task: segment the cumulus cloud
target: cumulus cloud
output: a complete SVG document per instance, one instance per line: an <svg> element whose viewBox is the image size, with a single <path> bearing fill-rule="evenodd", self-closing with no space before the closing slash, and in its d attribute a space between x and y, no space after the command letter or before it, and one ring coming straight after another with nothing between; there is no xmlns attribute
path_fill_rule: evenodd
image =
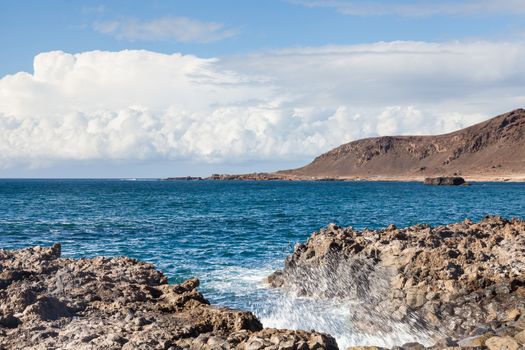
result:
<svg viewBox="0 0 525 350"><path fill-rule="evenodd" d="M100 33L112 35L117 38L133 41L172 40L185 43L191 42L204 43L218 41L235 35L237 31L230 29L226 29L223 24L212 22L205 22L184 17L164 17L148 21L141 21L131 18L126 18L114 20L98 22L94 23L93 28Z"/></svg>
<svg viewBox="0 0 525 350"><path fill-rule="evenodd" d="M525 45L518 43L473 42L469 43L381 42L376 44L292 49L234 57L207 59L189 55L156 53L148 51L90 52L71 54L58 51L39 54L34 58L34 73L21 72L0 78L0 167L35 166L63 161L185 161L220 164L266 161L294 161L308 159L343 143L363 137L393 134L425 134L446 132L475 123L496 114L524 105Z"/></svg>
<svg viewBox="0 0 525 350"><path fill-rule="evenodd" d="M496 14L509 15L525 15L525 3L521 0L473 0L451 1L433 1L425 0L412 2L398 1L372 1L350 0L290 0L290 2L296 4L308 7L321 7L334 8L339 12L346 15L361 16L375 16L390 15L412 17L424 17L437 15L454 16L485 15L492 15Z"/></svg>

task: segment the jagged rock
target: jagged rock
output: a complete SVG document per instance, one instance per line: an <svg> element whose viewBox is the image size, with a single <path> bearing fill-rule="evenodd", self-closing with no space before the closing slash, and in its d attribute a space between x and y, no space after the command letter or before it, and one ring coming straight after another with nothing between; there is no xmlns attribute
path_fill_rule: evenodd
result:
<svg viewBox="0 0 525 350"><path fill-rule="evenodd" d="M519 344L516 341L516 340L511 337L507 336L503 337L492 337L486 340L485 345L489 350L516 350L519 348Z"/></svg>
<svg viewBox="0 0 525 350"><path fill-rule="evenodd" d="M525 344L525 330L514 335L514 339L520 344L522 345Z"/></svg>
<svg viewBox="0 0 525 350"><path fill-rule="evenodd" d="M257 349L261 348L290 349L338 349L335 341L331 336L313 332L265 329L252 313L211 306L197 288L200 281L192 279L180 284L169 285L165 276L150 264L124 257L115 258L71 259L60 258L60 245L56 244L49 248L37 247L18 250L0 250L0 345L0 349L122 349L126 350L145 349Z"/></svg>
<svg viewBox="0 0 525 350"><path fill-rule="evenodd" d="M488 217L478 223L469 220L451 225L435 227L420 225L400 229L392 225L384 230L357 230L331 225L315 234L304 244L298 244L282 269L268 279L273 286L292 290L299 294L331 298L355 298L363 303L354 318L356 331L366 330L371 333L387 331L393 321L408 324L414 332L424 330L436 331L436 344L428 348L416 343L400 345L395 349L517 349L525 340L525 222L521 220L507 220L497 217ZM197 289L200 281L192 279L180 284L168 284L165 276L150 264L127 258L60 259L60 244L49 248L36 247L18 250L0 250L0 349L283 349L338 349L332 336L314 332L268 329L251 313L212 306ZM352 349L379 349L371 346Z"/></svg>
<svg viewBox="0 0 525 350"><path fill-rule="evenodd" d="M459 346L467 348L484 347L485 345L486 340L494 336L494 333L486 333L481 335L465 338L457 342Z"/></svg>
<svg viewBox="0 0 525 350"><path fill-rule="evenodd" d="M400 323L408 325L415 333L425 329L437 340L445 335L460 340L471 336L470 343L461 340L458 346L485 346L486 338L479 338L479 334L492 330L497 337L508 336L502 330L513 336L525 328L525 241L525 221L517 219L507 220L497 217L488 217L477 223L468 220L450 225L434 227L426 225L417 225L401 229L391 226L386 229L357 231L350 227L344 228L333 225L312 234L305 244L297 244L292 255L287 258L283 269L271 275L268 279L269 284L299 294L329 298L345 298L360 301L358 313L354 311L356 327L363 323L367 330L376 333L389 331L389 324ZM453 347L457 345L449 344L437 348Z"/></svg>
<svg viewBox="0 0 525 350"><path fill-rule="evenodd" d="M56 320L62 317L70 317L74 315L69 309L66 303L54 297L44 295L39 297L38 297L36 302L28 306L23 312L24 316L33 315L38 317L43 320Z"/></svg>

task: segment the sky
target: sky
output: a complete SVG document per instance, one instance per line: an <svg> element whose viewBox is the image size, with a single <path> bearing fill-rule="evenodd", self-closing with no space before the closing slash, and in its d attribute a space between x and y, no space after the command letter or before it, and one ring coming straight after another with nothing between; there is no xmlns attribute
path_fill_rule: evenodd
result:
<svg viewBox="0 0 525 350"><path fill-rule="evenodd" d="M321 0L125 1L22 1L0 1L0 177L158 177L270 171L304 165L318 155L341 144L361 138L386 135L433 134L449 132L525 106L525 0L402 1Z"/></svg>

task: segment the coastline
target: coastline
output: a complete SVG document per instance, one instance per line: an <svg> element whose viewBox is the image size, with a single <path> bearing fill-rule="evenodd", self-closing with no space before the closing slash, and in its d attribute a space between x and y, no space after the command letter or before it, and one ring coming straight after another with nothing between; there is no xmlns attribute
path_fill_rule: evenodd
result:
<svg viewBox="0 0 525 350"><path fill-rule="evenodd" d="M399 229L392 224L384 229L356 231L351 227L343 228L332 224L311 235L306 242L296 245L292 254L284 261L284 268L268 276L267 283L272 287L316 298L349 298L360 302L358 311L352 319L357 333L382 335L402 330L412 335L413 342L392 344L387 347L400 350L447 349L516 349L525 343L525 261L518 252L525 248L525 222L521 219L506 220L499 217L487 217L479 222L465 221L434 227L422 224ZM0 308L0 349L36 349L45 345L49 348L103 349L249 349L338 350L333 335L312 331L265 328L253 313L212 306L198 290L199 280L192 279L180 284L168 284L166 276L151 264L125 257L102 257L75 259L62 258L60 244L49 247L35 247L13 250L0 250L0 294L5 301ZM381 350L376 344L362 344L366 349ZM364 349L358 343L346 349Z"/></svg>
<svg viewBox="0 0 525 350"><path fill-rule="evenodd" d="M207 177L197 177L191 176L162 178L162 180L171 181L198 181L202 180L219 181L328 181L374 182L423 182L428 177L437 177L443 175L433 174L417 176L369 176L321 177L315 177L291 175L284 175L277 172L275 173L261 173L239 174L217 174ZM503 182L520 183L525 182L525 174L515 175L484 175L475 174L471 175L461 175L468 183L475 182Z"/></svg>
<svg viewBox="0 0 525 350"><path fill-rule="evenodd" d="M3 301L0 305L0 350L53 349L155 350L160 349L170 350L193 349L209 350L222 349L265 349L338 350L334 337L314 331L288 330L265 328L253 313L224 307L214 306L197 290L199 279L190 279L180 284L169 284L166 276L151 264L127 257L99 257L75 259L62 258L60 243L49 247L38 246L14 250L0 250L0 295Z"/></svg>

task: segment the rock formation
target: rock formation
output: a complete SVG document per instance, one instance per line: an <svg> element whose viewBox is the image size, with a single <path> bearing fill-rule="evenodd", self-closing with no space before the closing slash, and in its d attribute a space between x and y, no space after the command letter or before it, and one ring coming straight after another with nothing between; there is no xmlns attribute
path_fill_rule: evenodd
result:
<svg viewBox="0 0 525 350"><path fill-rule="evenodd" d="M441 186L445 185L454 186L462 185L466 184L465 180L461 177L453 176L455 177L435 177L425 178L424 183L424 184L431 185L436 185Z"/></svg>
<svg viewBox="0 0 525 350"><path fill-rule="evenodd" d="M374 177L393 179L417 178L460 175L467 178L483 178L496 179L502 177L519 177L525 180L525 109L518 109L489 120L449 134L430 136L388 136L362 139L345 144L317 157L313 162L301 168L276 172L277 175L292 178L376 178Z"/></svg>
<svg viewBox="0 0 525 350"><path fill-rule="evenodd" d="M354 303L352 326L359 332L382 334L402 323L415 333L430 335L435 343L428 349L519 349L525 347L525 221L517 219L507 220L497 217L488 217L477 223L469 221L435 227L420 225L399 229L392 225L385 229L360 231L331 225L313 234L306 243L296 245L293 254L286 259L284 269L269 276L268 281L271 285L297 294L325 298L349 299ZM253 313L212 306L197 289L199 282L195 278L180 284L168 284L165 276L150 264L124 257L113 258L71 259L60 258L60 244L48 248L36 247L17 250L0 250L0 349L287 349L338 349L334 339L330 335L314 332L265 329ZM426 349L421 343L409 343L397 345L396 350ZM353 349L380 349L369 345Z"/></svg>
<svg viewBox="0 0 525 350"><path fill-rule="evenodd" d="M171 181L199 181L204 179L202 177L188 176L184 176L180 177L168 177L162 180Z"/></svg>
<svg viewBox="0 0 525 350"><path fill-rule="evenodd" d="M472 126L447 134L431 136L388 136L369 138L353 141L335 148L317 157L309 164L301 168L271 172L240 174L214 174L205 180L332 180L367 180L420 181L427 177L449 177L461 175L469 180L485 181L525 181L525 109L518 109Z"/></svg>
<svg viewBox="0 0 525 350"><path fill-rule="evenodd" d="M205 179L209 180L241 180L260 181L283 180L287 179L285 177L271 173L267 173L261 172L263 173L253 173L234 175L236 174L213 174L209 177Z"/></svg>
<svg viewBox="0 0 525 350"><path fill-rule="evenodd" d="M476 347L480 349L516 349L524 346L525 340L525 221L516 219L510 221L497 217L488 217L477 223L466 220L460 223L434 227L419 225L399 229L392 225L385 229L357 231L350 227L344 228L332 225L313 234L305 244L297 244L292 255L286 259L284 269L269 276L268 281L272 286L286 289L294 293L329 298L348 298L360 304L355 315L355 326L381 331L400 322L410 325L415 332L424 330L434 335L436 341L440 340L434 349L457 347ZM403 349L423 349L421 344L407 344Z"/></svg>
<svg viewBox="0 0 525 350"><path fill-rule="evenodd" d="M165 276L150 264L124 257L115 258L73 259L60 258L60 245L56 244L50 248L37 247L12 251L0 250L0 349L228 349L338 349L332 336L313 332L265 329L252 313L210 306L208 302L196 288L199 283L196 279L180 284L168 284Z"/></svg>

